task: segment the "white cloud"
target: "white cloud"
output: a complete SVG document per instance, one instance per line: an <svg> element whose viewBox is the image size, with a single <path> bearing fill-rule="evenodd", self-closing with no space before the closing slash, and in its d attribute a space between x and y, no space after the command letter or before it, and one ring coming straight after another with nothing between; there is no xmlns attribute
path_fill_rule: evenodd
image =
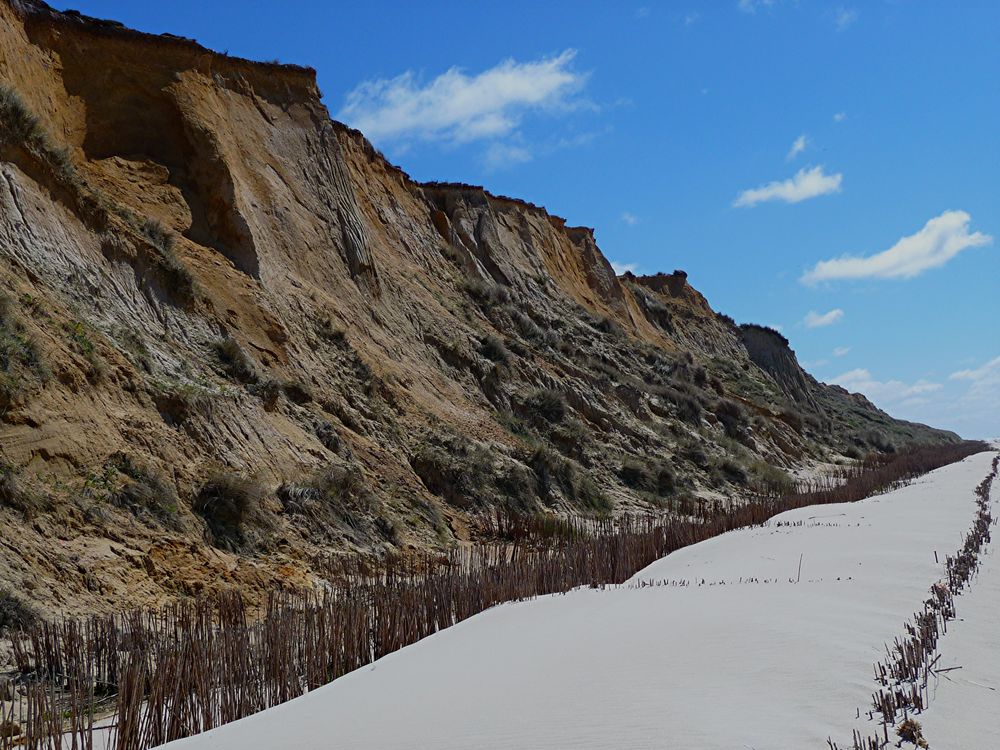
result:
<svg viewBox="0 0 1000 750"><path fill-rule="evenodd" d="M484 165L488 171L494 171L532 160L532 155L530 151L522 146L497 142L493 142L486 150L483 156Z"/></svg>
<svg viewBox="0 0 1000 750"><path fill-rule="evenodd" d="M837 31L844 31L857 21L859 14L857 10L848 8L841 6L835 11L834 20Z"/></svg>
<svg viewBox="0 0 1000 750"><path fill-rule="evenodd" d="M846 112L841 111L834 114L833 117L834 122L840 123L847 120L847 116Z"/></svg>
<svg viewBox="0 0 1000 750"><path fill-rule="evenodd" d="M970 215L963 211L947 211L930 220L915 234L902 238L888 250L867 257L847 256L820 262L801 277L800 281L807 284L838 279L891 278L911 278L927 270L942 266L965 249L991 243L992 237L979 232L969 233Z"/></svg>
<svg viewBox="0 0 1000 750"><path fill-rule="evenodd" d="M700 18L700 14L696 12L692 11L685 14L683 21L684 26L689 27L696 23Z"/></svg>
<svg viewBox="0 0 1000 750"><path fill-rule="evenodd" d="M610 263L616 275L622 275L627 272L630 272L634 274L638 272L638 264L633 262L627 263L611 260Z"/></svg>
<svg viewBox="0 0 1000 750"><path fill-rule="evenodd" d="M824 174L822 165L809 169L803 168L792 177L783 181L773 181L757 188L742 191L733 204L736 207L751 207L763 202L780 200L790 204L827 194L840 192L843 175L839 173L831 175Z"/></svg>
<svg viewBox="0 0 1000 750"><path fill-rule="evenodd" d="M830 362L826 359L821 359L817 360L805 362L800 363L803 369L805 369L807 372L818 369L827 365Z"/></svg>
<svg viewBox="0 0 1000 750"><path fill-rule="evenodd" d="M749 13L755 13L759 7L769 7L774 4L774 0L738 0L737 6L742 12Z"/></svg>
<svg viewBox="0 0 1000 750"><path fill-rule="evenodd" d="M842 384L867 393L877 403L880 398L886 408L906 418L958 431L966 437L987 437L997 435L1000 422L1000 355L985 363L951 373L948 383L939 387L937 383L920 380L913 384L894 381L879 383L871 377L866 378L847 373L837 378L843 380Z"/></svg>
<svg viewBox="0 0 1000 750"><path fill-rule="evenodd" d="M637 216L630 212L622 212L621 220L629 226L633 226L637 224L639 220Z"/></svg>
<svg viewBox="0 0 1000 750"><path fill-rule="evenodd" d="M979 436L997 435L1000 422L1000 355L978 368L958 371L950 375L951 380L967 382L967 387L948 409L948 417L970 424Z"/></svg>
<svg viewBox="0 0 1000 750"><path fill-rule="evenodd" d="M571 106L570 96L582 88L588 76L570 68L576 52L570 48L559 55L528 62L518 62L510 58L485 71L471 76L454 67L423 85L411 70L393 78L363 82L349 93L337 117L359 129L374 140L404 139L413 137L455 143L506 136L516 130L524 113L529 110L552 110Z"/></svg>
<svg viewBox="0 0 1000 750"><path fill-rule="evenodd" d="M978 368L962 370L952 373L949 377L953 380L964 380L976 382L980 382L994 377L1000 379L1000 356L997 357Z"/></svg>
<svg viewBox="0 0 1000 750"><path fill-rule="evenodd" d="M844 316L844 311L838 307L825 313L821 314L811 310L806 316L803 322L809 328L814 328L830 326L841 320Z"/></svg>
<svg viewBox="0 0 1000 750"><path fill-rule="evenodd" d="M847 355L851 351L851 347L838 347L833 350L833 356L839 358Z"/></svg>
<svg viewBox="0 0 1000 750"><path fill-rule="evenodd" d="M646 6L642 6L637 9L635 13L636 18L642 19L648 17L650 14L650 8Z"/></svg>
<svg viewBox="0 0 1000 750"><path fill-rule="evenodd" d="M599 137L612 131L612 127L608 126L602 130L582 132L571 136L560 136L552 145L551 150L569 148L576 148L588 145Z"/></svg>
<svg viewBox="0 0 1000 750"><path fill-rule="evenodd" d="M832 383L839 385L850 391L862 393L878 404L899 404L903 402L913 405L915 399L921 395L940 390L942 385L922 379L912 383L907 383L897 380L879 381L874 378L869 370L860 368L844 373L832 379Z"/></svg>
<svg viewBox="0 0 1000 750"><path fill-rule="evenodd" d="M808 144L807 135L803 134L795 139L786 156L786 161L791 161L797 157L797 156L805 151Z"/></svg>

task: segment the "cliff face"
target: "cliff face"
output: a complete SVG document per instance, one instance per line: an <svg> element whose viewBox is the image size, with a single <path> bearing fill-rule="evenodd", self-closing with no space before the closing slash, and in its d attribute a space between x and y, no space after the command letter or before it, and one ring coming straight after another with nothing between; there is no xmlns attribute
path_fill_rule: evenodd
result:
<svg viewBox="0 0 1000 750"><path fill-rule="evenodd" d="M565 513L601 513L673 508L701 497L734 497L775 476L762 463L788 468L893 441L955 439L952 435L893 421L870 405L817 383L802 372L786 342L735 326L715 313L682 274L617 278L587 228L573 228L538 207L465 185L416 183L381 157L361 134L329 120L310 69L247 62L211 52L186 39L136 33L115 24L59 13L33 0L1 0L0 10L0 323L0 516L7 531L0 542L0 582L26 591L49 610L101 609L232 584L252 592L281 582L308 584L313 556L348 549L381 550L446 545L475 534L477 515L496 506Z"/></svg>
<svg viewBox="0 0 1000 750"><path fill-rule="evenodd" d="M806 375L798 364L786 338L777 331L769 328L750 324L745 324L740 327L741 340L753 362L772 377L782 390L786 394L795 402L816 411L817 405Z"/></svg>

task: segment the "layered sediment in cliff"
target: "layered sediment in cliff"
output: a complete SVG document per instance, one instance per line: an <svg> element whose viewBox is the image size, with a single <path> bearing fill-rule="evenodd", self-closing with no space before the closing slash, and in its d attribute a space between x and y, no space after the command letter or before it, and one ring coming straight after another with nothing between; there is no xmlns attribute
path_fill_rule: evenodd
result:
<svg viewBox="0 0 1000 750"><path fill-rule="evenodd" d="M24 0L0 1L0 247L2 366L0 397L0 514L7 530L0 546L0 580L24 590L49 610L107 608L230 585L258 591L282 582L308 584L315 556L350 549L375 551L446 546L476 533L476 518L494 507L569 514L675 509L702 498L737 497L775 479L765 465L789 468L894 441L954 439L951 435L902 423L803 374L786 342L718 316L682 273L617 277L587 228L575 228L535 206L464 184L418 184L381 156L361 134L329 119L310 69L232 59L176 37L147 35Z"/></svg>

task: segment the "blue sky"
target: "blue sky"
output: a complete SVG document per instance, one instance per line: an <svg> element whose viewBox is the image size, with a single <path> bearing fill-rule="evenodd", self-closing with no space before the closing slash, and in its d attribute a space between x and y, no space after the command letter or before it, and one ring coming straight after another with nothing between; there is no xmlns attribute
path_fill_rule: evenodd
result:
<svg viewBox="0 0 1000 750"><path fill-rule="evenodd" d="M147 31L179 33L231 54L314 66L331 115L362 128L387 155L417 179L467 181L540 204L574 224L594 226L603 252L619 266L646 272L682 268L716 308L738 319L781 327L807 368L820 379L858 389L895 415L955 429L967 436L1000 435L1000 278L996 239L1000 232L1000 2L746 0L657 4L639 2L461 3L195 2L147 3L77 0L73 7Z"/></svg>

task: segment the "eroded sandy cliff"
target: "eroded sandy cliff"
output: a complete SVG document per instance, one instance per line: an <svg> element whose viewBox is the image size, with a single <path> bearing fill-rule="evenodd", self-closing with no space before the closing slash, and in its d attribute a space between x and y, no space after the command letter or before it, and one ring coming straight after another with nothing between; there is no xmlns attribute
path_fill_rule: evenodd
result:
<svg viewBox="0 0 1000 750"><path fill-rule="evenodd" d="M419 184L382 158L361 134L329 119L310 69L237 60L176 37L139 34L112 23L59 13L34 0L2 0L0 7L0 372L0 579L51 611L98 610L236 584L251 593L281 583L308 585L313 557L333 551L445 546L476 534L476 517L490 507L563 513L608 513L679 508L703 498L730 498L784 481L780 470L896 443L955 439L952 435L892 420L866 402L809 378L781 336L718 316L682 274L617 278L588 229L572 227L538 207L466 185Z"/></svg>

